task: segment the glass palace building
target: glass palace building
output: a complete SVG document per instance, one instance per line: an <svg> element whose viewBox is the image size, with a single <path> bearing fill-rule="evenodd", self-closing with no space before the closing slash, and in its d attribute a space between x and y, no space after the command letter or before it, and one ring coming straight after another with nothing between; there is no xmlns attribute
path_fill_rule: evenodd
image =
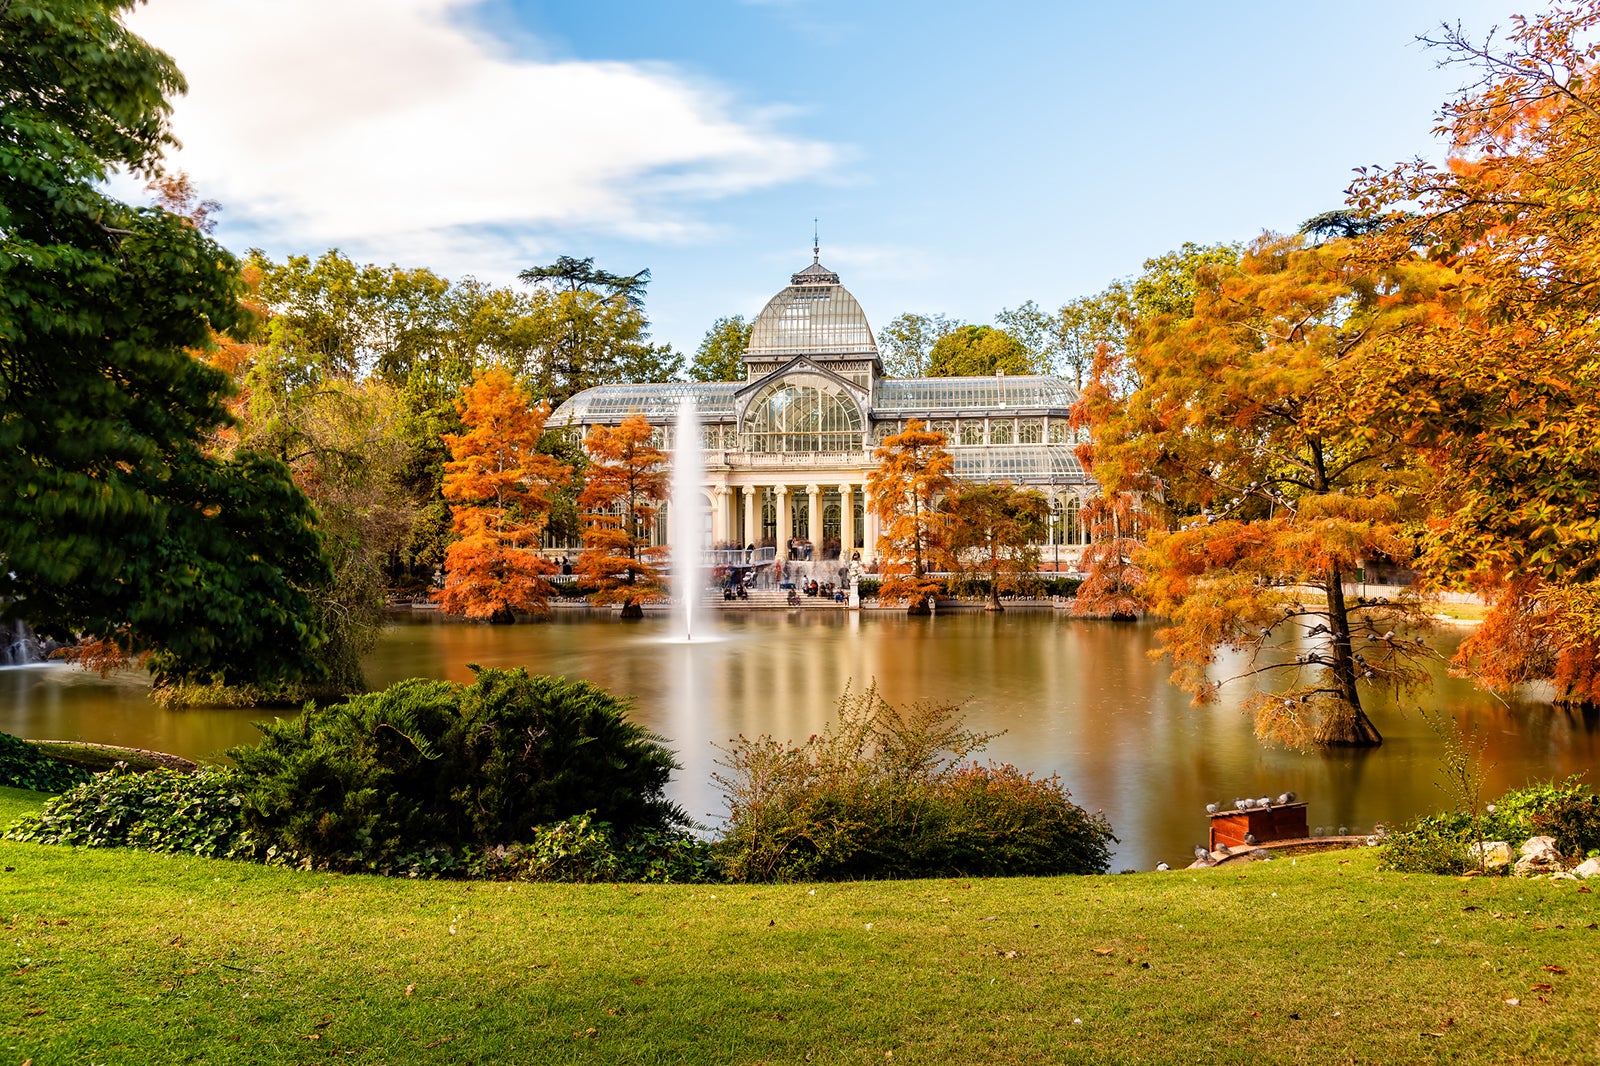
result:
<svg viewBox="0 0 1600 1066"><path fill-rule="evenodd" d="M958 478L968 481L1006 481L1046 492L1054 516L1049 540L1062 567L1075 562L1085 535L1078 513L1094 487L1075 456L1068 415L1077 393L1066 379L1044 375L898 379L885 377L867 315L834 273L815 261L769 301L755 320L745 357L746 379L738 382L605 385L580 392L555 411L547 425L585 431L592 426L614 426L635 412L665 430L668 447L682 397L693 397L703 437L707 482L703 501L708 538L716 548L771 547L777 558L845 559L858 550L865 565L873 562L878 527L865 498L875 447L915 418L946 435Z"/></svg>

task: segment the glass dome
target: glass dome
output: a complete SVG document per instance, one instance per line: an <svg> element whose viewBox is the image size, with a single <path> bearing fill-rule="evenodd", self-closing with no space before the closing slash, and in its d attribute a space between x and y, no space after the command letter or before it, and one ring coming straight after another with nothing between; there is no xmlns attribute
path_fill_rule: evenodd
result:
<svg viewBox="0 0 1600 1066"><path fill-rule="evenodd" d="M813 375L801 375L786 378L768 385L758 391L746 408L742 427L745 450L752 452L831 452L860 450L863 445L864 420L860 408L846 390L827 378Z"/></svg>
<svg viewBox="0 0 1600 1066"><path fill-rule="evenodd" d="M861 307L854 297L840 285L838 276L815 261L811 266L791 277L791 285L771 299L756 318L747 352L749 356L789 356L805 354L847 355L875 355L877 351L871 328Z"/></svg>

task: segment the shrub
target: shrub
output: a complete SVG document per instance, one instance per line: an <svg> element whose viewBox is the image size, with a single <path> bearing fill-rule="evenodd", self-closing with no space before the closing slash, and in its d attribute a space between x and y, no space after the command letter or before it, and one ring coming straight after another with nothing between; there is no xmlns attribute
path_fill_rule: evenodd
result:
<svg viewBox="0 0 1600 1066"><path fill-rule="evenodd" d="M687 824L684 814L664 799L664 788L676 762L658 738L626 720L626 703L587 682L476 668L472 685L414 679L328 708L307 708L300 718L261 725L262 742L228 752L251 782L245 810L247 821L262 839L314 866L386 872L447 872L469 852L535 841L535 828L589 812L624 833Z"/></svg>
<svg viewBox="0 0 1600 1066"><path fill-rule="evenodd" d="M92 777L88 771L48 756L26 741L8 734L0 733L0 785L42 792L62 792Z"/></svg>
<svg viewBox="0 0 1600 1066"><path fill-rule="evenodd" d="M6 838L37 843L102 847L125 846L160 852L180 852L215 858L260 858L263 853L243 820L244 780L232 769L214 768L191 773L161 769L136 774L119 768L102 773L47 802L39 813L25 816L8 829Z"/></svg>
<svg viewBox="0 0 1600 1066"><path fill-rule="evenodd" d="M503 880L552 881L586 883L608 881L668 883L704 882L718 879L718 870L710 845L680 830L643 829L625 837L618 834L607 823L594 821L589 813L535 829L530 843L498 847L474 859L470 869L474 876Z"/></svg>
<svg viewBox="0 0 1600 1066"><path fill-rule="evenodd" d="M719 763L730 771L714 775L728 806L728 821L717 851L729 879L746 881L1103 872L1109 864L1109 847L1116 839L1103 815L1078 808L1057 777L1038 779L1009 766L982 766L966 761L991 738L962 728L954 706L920 704L901 710L886 703L871 688L856 697L847 691L840 701L838 724L798 746L763 738L735 740Z"/></svg>
<svg viewBox="0 0 1600 1066"><path fill-rule="evenodd" d="M1474 866L1468 850L1475 839L1507 841L1514 847L1534 835L1554 836L1557 849L1567 856L1578 856L1600 847L1600 798L1575 776L1558 783L1540 783L1507 792L1480 811L1475 834L1472 816L1465 809L1420 817L1387 838L1382 863L1387 869L1457 875Z"/></svg>

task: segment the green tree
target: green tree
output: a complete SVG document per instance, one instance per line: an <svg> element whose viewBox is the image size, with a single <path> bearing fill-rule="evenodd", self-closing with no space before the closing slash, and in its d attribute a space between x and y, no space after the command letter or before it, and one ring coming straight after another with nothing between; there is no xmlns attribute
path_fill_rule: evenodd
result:
<svg viewBox="0 0 1600 1066"><path fill-rule="evenodd" d="M243 326L238 263L190 220L158 208L132 208L99 190L114 166L149 176L172 139L167 98L185 88L172 60L127 31L119 19L132 0L12 0L0 5L0 335L0 555L5 561L0 593L8 611L55 635L84 634L144 653L158 681L280 682L317 674L316 651L323 639L309 591L329 578L311 508L281 464L245 451L223 459L209 453L210 440L227 421L228 377L189 354L210 346L213 332Z"/></svg>
<svg viewBox="0 0 1600 1066"><path fill-rule="evenodd" d="M904 378L929 376L929 358L935 343L963 324L942 314L928 315L907 312L896 317L880 330L877 336L877 345L887 376Z"/></svg>
<svg viewBox="0 0 1600 1066"><path fill-rule="evenodd" d="M689 370L691 380L706 382L743 380L746 375L743 359L754 326L740 315L716 319L701 341Z"/></svg>
<svg viewBox="0 0 1600 1066"><path fill-rule="evenodd" d="M963 325L939 338L929 353L928 376L982 376L1000 373L1015 374L1032 374L1040 369L1024 344L1003 330L988 326Z"/></svg>
<svg viewBox="0 0 1600 1066"><path fill-rule="evenodd" d="M595 267L592 258L578 259L563 255L553 264L526 269L518 276L548 297L540 304L546 339L541 375L532 382L534 394L547 397L553 408L580 391L596 385L631 380L665 380L682 372L682 358L668 348L658 348L648 343L648 322L642 306L650 272L645 269L631 275L617 275Z"/></svg>
<svg viewBox="0 0 1600 1066"><path fill-rule="evenodd" d="M1057 364L1061 339L1060 325L1057 317L1043 310L1031 299L1014 309L1004 308L994 317L998 327L1022 344L1028 355L1028 363L1039 372L1048 371Z"/></svg>

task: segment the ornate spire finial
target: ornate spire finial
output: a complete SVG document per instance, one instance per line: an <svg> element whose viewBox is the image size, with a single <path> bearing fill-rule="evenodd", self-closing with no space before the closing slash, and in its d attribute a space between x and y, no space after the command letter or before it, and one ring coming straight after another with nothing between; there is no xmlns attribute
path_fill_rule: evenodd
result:
<svg viewBox="0 0 1600 1066"><path fill-rule="evenodd" d="M820 263L820 249L818 219L814 217L814 240L813 244L814 260L814 264Z"/></svg>

